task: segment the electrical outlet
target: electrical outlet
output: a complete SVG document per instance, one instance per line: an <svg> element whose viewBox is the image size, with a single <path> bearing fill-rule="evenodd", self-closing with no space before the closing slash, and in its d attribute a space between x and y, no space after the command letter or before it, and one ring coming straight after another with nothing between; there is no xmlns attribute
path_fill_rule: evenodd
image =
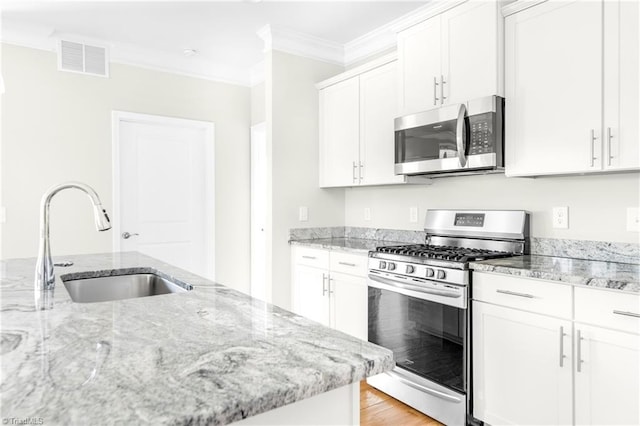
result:
<svg viewBox="0 0 640 426"><path fill-rule="evenodd" d="M370 221L371 219L371 209L367 207L365 208L364 209L364 220L366 221Z"/></svg>
<svg viewBox="0 0 640 426"><path fill-rule="evenodd" d="M640 232L640 209L637 207L627 207L627 225L626 227L627 231L631 231Z"/></svg>
<svg viewBox="0 0 640 426"><path fill-rule="evenodd" d="M306 206L303 206L299 207L299 220L300 222L304 222L308 221L308 209Z"/></svg>
<svg viewBox="0 0 640 426"><path fill-rule="evenodd" d="M569 215L568 207L554 207L552 213L552 222L553 228L562 229L569 229L569 219L568 215Z"/></svg>
<svg viewBox="0 0 640 426"><path fill-rule="evenodd" d="M413 206L415 207L410 207L409 212L409 221L412 223L417 223L418 221L418 207Z"/></svg>

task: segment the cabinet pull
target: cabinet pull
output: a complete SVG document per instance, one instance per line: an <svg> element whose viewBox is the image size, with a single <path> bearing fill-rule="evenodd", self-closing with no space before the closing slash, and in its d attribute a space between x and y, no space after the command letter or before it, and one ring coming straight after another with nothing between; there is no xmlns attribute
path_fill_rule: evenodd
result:
<svg viewBox="0 0 640 426"><path fill-rule="evenodd" d="M598 158L595 156L595 142L597 138L595 134L595 130L591 129L591 133L590 152L590 164L593 168L595 164L595 160Z"/></svg>
<svg viewBox="0 0 640 426"><path fill-rule="evenodd" d="M359 166L359 174L358 172L359 178L359 182L361 182L363 178L363 165L360 161L358 162Z"/></svg>
<svg viewBox="0 0 640 426"><path fill-rule="evenodd" d="M564 333L564 329L561 325L560 330L560 343L559 348L560 346L559 366L563 368L563 362L566 357L564 354L564 338L567 334Z"/></svg>
<svg viewBox="0 0 640 426"><path fill-rule="evenodd" d="M434 106L437 105L437 101L440 99L437 96L437 90L438 82L437 84L437 79L434 75L433 80L433 100L434 98L433 103Z"/></svg>
<svg viewBox="0 0 640 426"><path fill-rule="evenodd" d="M326 280L327 278L326 274L323 273L323 289L322 296L324 297L327 293L327 284Z"/></svg>
<svg viewBox="0 0 640 426"><path fill-rule="evenodd" d="M612 136L610 127L607 127L607 150L608 162L608 166L611 166L613 157L611 149L611 142Z"/></svg>
<svg viewBox="0 0 640 426"><path fill-rule="evenodd" d="M640 314L632 312L625 311L613 310L613 314L621 315L626 316L634 317L636 318L640 318Z"/></svg>
<svg viewBox="0 0 640 426"><path fill-rule="evenodd" d="M334 279L329 276L328 277L328 294L330 295L334 293L334 290L332 290L332 286L331 284Z"/></svg>
<svg viewBox="0 0 640 426"><path fill-rule="evenodd" d="M353 183L356 183L356 178L357 180L356 173L357 166L355 161L352 162L353 167L352 172L352 177Z"/></svg>
<svg viewBox="0 0 640 426"><path fill-rule="evenodd" d="M580 329L577 332L577 345L576 349L577 367L577 372L581 372L581 365L584 361L581 358L581 343L584 338L582 338Z"/></svg>
<svg viewBox="0 0 640 426"><path fill-rule="evenodd" d="M503 290L499 289L495 291L498 293L499 293L516 296L528 298L534 298L534 296L529 294L520 293L508 291L509 290Z"/></svg>
<svg viewBox="0 0 640 426"><path fill-rule="evenodd" d="M303 255L302 258L307 259L315 260L316 258L315 256L311 256Z"/></svg>
<svg viewBox="0 0 640 426"><path fill-rule="evenodd" d="M440 86L441 96L441 104L444 104L445 99L447 99L444 95L444 84L447 83L444 79L444 77L445 76L441 75L441 82Z"/></svg>
<svg viewBox="0 0 640 426"><path fill-rule="evenodd" d="M337 262L341 265L347 266L354 267L357 265L353 263L344 262L340 261L341 262Z"/></svg>

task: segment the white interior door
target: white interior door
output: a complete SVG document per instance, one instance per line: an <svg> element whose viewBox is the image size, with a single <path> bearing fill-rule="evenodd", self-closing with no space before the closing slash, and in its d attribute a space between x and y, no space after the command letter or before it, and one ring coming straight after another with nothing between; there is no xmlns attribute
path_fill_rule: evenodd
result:
<svg viewBox="0 0 640 426"><path fill-rule="evenodd" d="M116 139L114 157L114 202L116 209L114 224L114 249L124 251L138 251L199 275L214 278L214 237L213 124L168 118L125 113L114 113Z"/></svg>
<svg viewBox="0 0 640 426"><path fill-rule="evenodd" d="M267 200L266 196L267 190L266 128L265 122L251 127L251 296L270 302L267 298L270 293L267 288L266 247L266 236Z"/></svg>

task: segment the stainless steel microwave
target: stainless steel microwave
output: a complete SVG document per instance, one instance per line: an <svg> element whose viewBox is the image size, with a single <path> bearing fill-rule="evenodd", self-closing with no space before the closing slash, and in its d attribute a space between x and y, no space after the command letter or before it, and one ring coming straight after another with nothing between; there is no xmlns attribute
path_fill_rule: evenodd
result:
<svg viewBox="0 0 640 426"><path fill-rule="evenodd" d="M454 104L395 119L395 175L421 175L430 174L490 172L502 170L504 166L504 98L497 96L490 96L469 101L465 104Z"/></svg>

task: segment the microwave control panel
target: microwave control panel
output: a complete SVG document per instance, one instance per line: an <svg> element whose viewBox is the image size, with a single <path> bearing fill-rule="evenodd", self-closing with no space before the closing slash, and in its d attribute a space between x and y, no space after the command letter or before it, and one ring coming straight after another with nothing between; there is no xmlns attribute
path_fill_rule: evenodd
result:
<svg viewBox="0 0 640 426"><path fill-rule="evenodd" d="M470 155L496 152L495 147L495 142L493 132L493 113L488 113L470 117L470 122L469 122L471 134L469 150L468 154Z"/></svg>

